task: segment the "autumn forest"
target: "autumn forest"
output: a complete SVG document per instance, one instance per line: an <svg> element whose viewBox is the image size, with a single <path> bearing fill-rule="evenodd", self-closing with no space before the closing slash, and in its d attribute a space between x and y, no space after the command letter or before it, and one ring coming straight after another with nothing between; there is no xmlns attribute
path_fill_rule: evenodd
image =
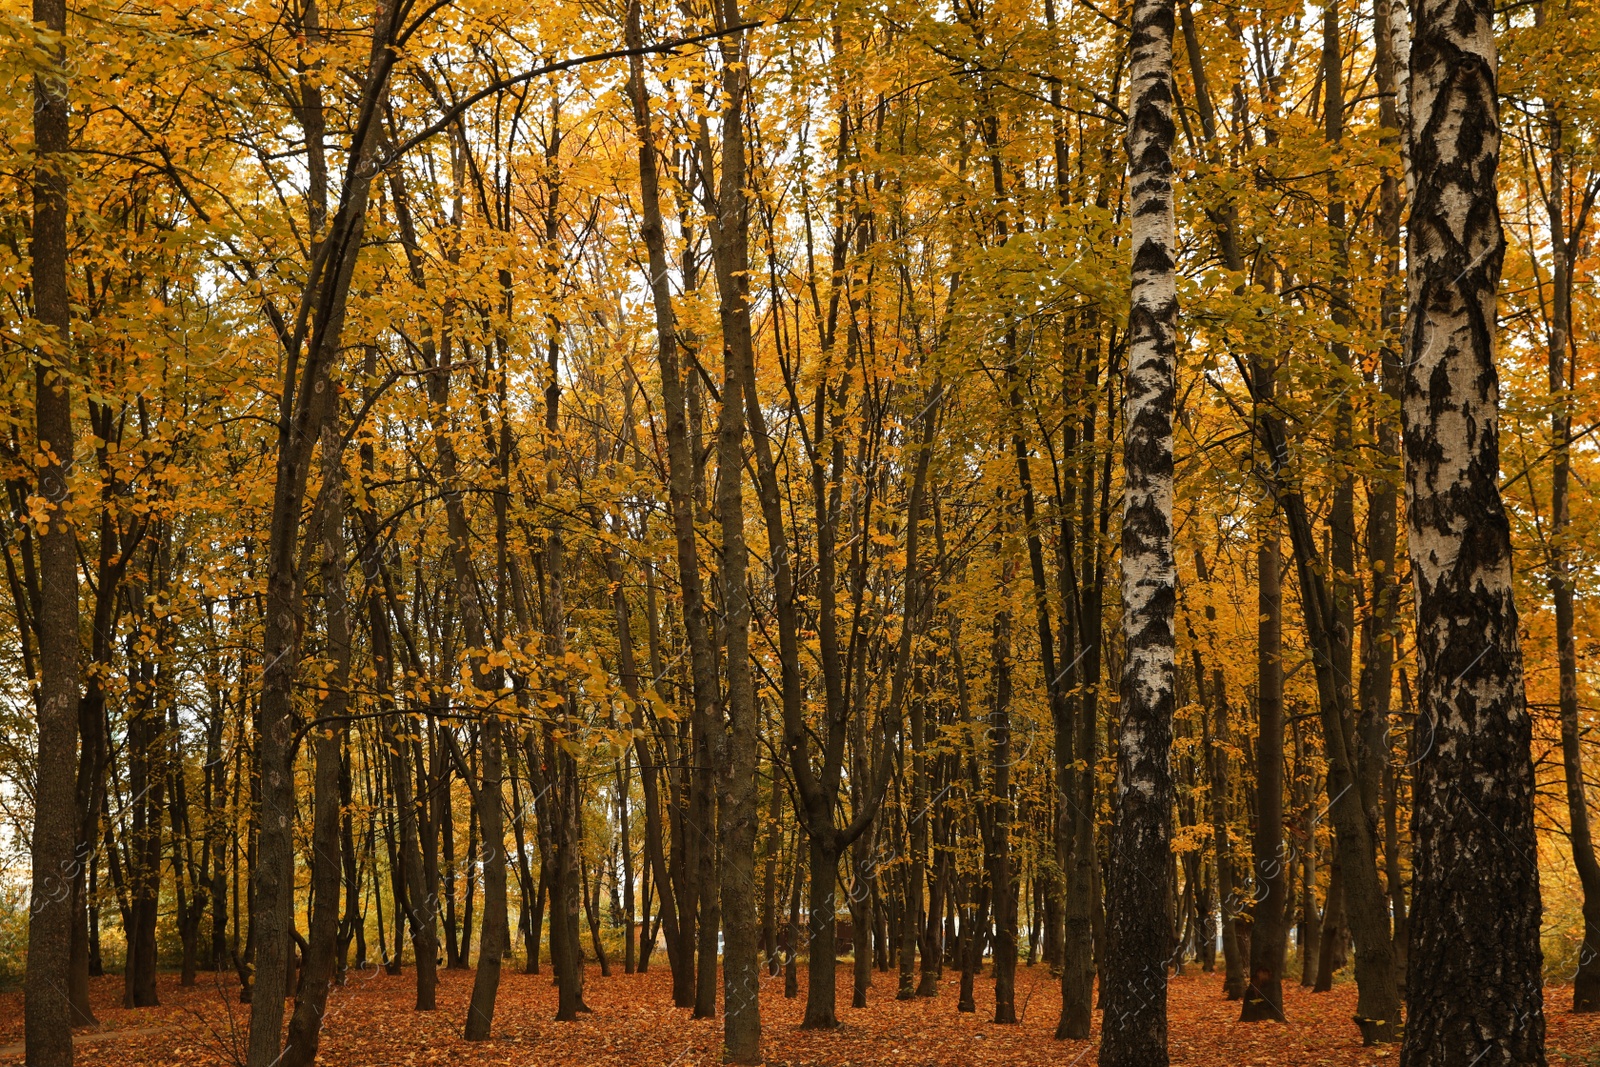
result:
<svg viewBox="0 0 1600 1067"><path fill-rule="evenodd" d="M1594 206L1600 191L1600 8L1584 0L590 0L6 0L0 20L0 478L0 1061L32 1066L349 1064L1380 1064L1453 1067L1589 1062L1600 1052L1600 872L1586 799L1597 759L1600 537Z"/></svg>

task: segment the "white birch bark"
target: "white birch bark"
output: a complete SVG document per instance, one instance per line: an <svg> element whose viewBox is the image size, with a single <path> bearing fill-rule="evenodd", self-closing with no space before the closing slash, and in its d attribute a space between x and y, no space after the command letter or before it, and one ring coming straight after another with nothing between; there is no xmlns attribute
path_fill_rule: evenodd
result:
<svg viewBox="0 0 1600 1067"><path fill-rule="evenodd" d="M1108 895L1109 946L1106 964L1100 1063L1109 1067L1167 1064L1166 961L1169 924L1165 874L1170 848L1172 791L1169 764L1173 702L1175 570L1172 545L1173 458L1172 449L1177 317L1172 152L1174 134L1172 69L1175 16L1172 0L1135 0L1132 13L1129 131L1132 258L1128 364L1125 379L1124 501L1121 568L1125 655L1118 741L1117 812Z"/></svg>
<svg viewBox="0 0 1600 1067"><path fill-rule="evenodd" d="M1409 316L1405 329L1402 404L1407 475L1407 529L1416 596L1419 690L1413 820L1414 888L1403 1066L1544 1064L1539 883L1533 820L1533 771L1512 578L1509 525L1499 492L1498 384L1494 361L1496 298L1504 247L1494 183L1500 147L1493 6L1490 0L1419 0L1415 8L1410 64L1409 162L1413 183L1407 240Z"/></svg>

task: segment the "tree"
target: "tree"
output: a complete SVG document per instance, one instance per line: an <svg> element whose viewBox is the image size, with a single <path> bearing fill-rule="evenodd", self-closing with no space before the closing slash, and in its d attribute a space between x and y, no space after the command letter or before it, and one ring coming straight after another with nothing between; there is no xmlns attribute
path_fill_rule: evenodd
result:
<svg viewBox="0 0 1600 1067"><path fill-rule="evenodd" d="M1138 0L1131 13L1128 147L1132 267L1124 411L1122 573L1123 634L1125 649L1118 731L1116 811L1112 848L1115 857L1107 890L1108 934L1100 1057L1107 1066L1167 1064L1166 971L1170 922L1165 873L1171 846L1172 787L1169 757L1174 706L1176 572L1172 539L1173 473L1172 433L1177 373L1177 305L1172 155L1173 135L1172 57L1175 13L1171 0Z"/></svg>
<svg viewBox="0 0 1600 1067"><path fill-rule="evenodd" d="M1504 252L1496 185L1500 143L1493 6L1480 0L1429 0L1416 6L1409 69L1409 166L1414 182L1407 235L1408 293L1402 407L1407 475L1407 533L1417 607L1418 707L1415 780L1413 905L1402 1062L1412 1067L1469 1061L1528 1064L1545 1063L1539 880L1533 820L1532 724L1525 704L1517 611L1512 595L1512 538L1499 487L1498 384L1495 363L1496 299Z"/></svg>
<svg viewBox="0 0 1600 1067"><path fill-rule="evenodd" d="M38 539L38 597L34 605L40 657L37 690L37 776L30 855L32 872L24 1014L26 1054L30 1062L47 1067L70 1067L73 1061L72 1016L68 993L73 914L71 903L76 861L75 777L79 691L78 574L70 481L74 455L71 390L71 307L67 284L69 107L65 44L66 0L35 0L33 15L38 48L48 63L33 78L33 217L30 237L32 314L38 329L34 340L37 479L29 504Z"/></svg>

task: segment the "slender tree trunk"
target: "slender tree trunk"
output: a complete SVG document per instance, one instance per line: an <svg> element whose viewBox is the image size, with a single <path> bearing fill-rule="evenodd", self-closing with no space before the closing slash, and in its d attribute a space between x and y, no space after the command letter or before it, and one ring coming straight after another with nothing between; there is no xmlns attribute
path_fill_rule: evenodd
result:
<svg viewBox="0 0 1600 1067"><path fill-rule="evenodd" d="M591 935L591 941L602 977L610 977L611 973L609 957L604 948L600 927L600 900L603 877L602 872L597 870L593 882L592 893L588 871L588 865L580 865L580 887L584 913Z"/></svg>
<svg viewBox="0 0 1600 1067"><path fill-rule="evenodd" d="M1302 804L1304 815L1301 891L1298 945L1301 957L1301 986L1308 989L1314 987L1319 956L1322 924L1316 901L1317 871L1317 856L1316 837L1317 821L1315 801L1317 796L1313 784L1307 784L1302 792Z"/></svg>
<svg viewBox="0 0 1600 1067"><path fill-rule="evenodd" d="M995 922L994 948L995 1024L1016 1023L1015 976L1018 953L1018 897L1010 847L1011 797L1010 771L1013 760L1011 740L1011 615L1004 609L995 615L992 648L995 693L989 724L993 773L989 820L991 839L987 862Z"/></svg>
<svg viewBox="0 0 1600 1067"><path fill-rule="evenodd" d="M802 831L796 835L796 845L793 860L784 967L784 995L786 999L797 999L799 990L798 975L798 957L804 929L800 918L804 884L805 864L801 861L806 851L806 839Z"/></svg>
<svg viewBox="0 0 1600 1067"><path fill-rule="evenodd" d="M99 561L92 619L91 658L98 669L89 672L77 710L80 741L77 787L79 830L75 856L78 861L74 883L74 924L69 994L72 1000L74 1026L97 1023L89 999L89 975L104 972L99 960L97 907L83 895L87 884L93 880L108 759L105 681L109 680L114 644L115 616L124 574L133 552L149 525L147 520L125 538L111 504L121 482L111 468L114 461L109 449L118 438L108 407L90 403L91 424L100 442L96 450L103 482ZM208 728L208 743L220 727L221 711L217 713L216 730ZM220 764L220 754L207 768Z"/></svg>
<svg viewBox="0 0 1600 1067"><path fill-rule="evenodd" d="M158 708L159 666L150 659L136 660L131 635L128 641L135 695L129 713L127 748L129 759L130 824L126 844L126 877L129 900L125 929L127 950L124 971L124 1008L153 1007L159 1004L156 982L157 927L162 877L162 800L166 776L163 720ZM159 574L160 564L152 548L150 564L153 574ZM143 597L155 592L155 582L139 587ZM140 618L141 627L152 625L148 617Z"/></svg>
<svg viewBox="0 0 1600 1067"><path fill-rule="evenodd" d="M349 949L354 942L358 969L364 969L366 958L364 918L360 905L361 886L360 869L360 856L357 850L354 821L350 747L347 731L341 749L339 784L341 813L340 852L343 869L344 909L339 922L336 981L342 985L346 981L349 961Z"/></svg>
<svg viewBox="0 0 1600 1067"><path fill-rule="evenodd" d="M637 946L633 935L636 908L633 863L632 829L630 817L629 792L631 787L630 756L626 749L617 763L618 828L619 832L617 870L621 884L622 924L624 932L624 973L634 974L637 967Z"/></svg>
<svg viewBox="0 0 1600 1067"><path fill-rule="evenodd" d="M1206 717L1201 724L1210 781L1208 813L1214 846L1225 968L1224 996L1229 1000L1242 999L1245 989L1245 965L1239 933L1240 921L1235 885L1229 817L1229 730L1226 680L1222 667L1213 660L1209 678L1199 640L1195 640L1192 655L1196 692ZM1209 892L1204 907L1198 907L1203 933L1202 959L1209 959L1214 953ZM1194 553L1197 580L1204 583L1210 580L1203 554L1198 550ZM1209 624L1216 623L1216 606L1208 599L1204 610ZM1212 656L1216 655L1214 630L1208 630L1208 642Z"/></svg>
<svg viewBox="0 0 1600 1067"><path fill-rule="evenodd" d="M1253 852L1255 888L1250 941L1250 971L1240 1021L1284 1020L1282 982L1287 940L1286 872L1292 860L1285 848L1283 833L1283 711L1281 549L1276 515L1267 518L1258 553L1258 614L1256 779L1257 783L1256 818Z"/></svg>
<svg viewBox="0 0 1600 1067"><path fill-rule="evenodd" d="M708 613L698 559L695 524L696 465L688 417L688 400L679 358L678 334L672 303L665 231L661 217L657 153L641 57L630 59L630 88L637 136L641 192L641 233L648 251L667 444L669 504L673 522L682 604L683 624L689 644L691 675L691 734L701 738L719 690ZM690 772L683 777L690 783L689 823L683 835L683 876L677 897L680 946L673 960L675 1005L700 1007L695 957L699 902L696 898L702 842L713 838L710 780L704 773ZM637 1L629 6L628 34L638 48L642 43Z"/></svg>
<svg viewBox="0 0 1600 1067"><path fill-rule="evenodd" d="M1361 748L1369 784L1374 776L1382 796L1386 887L1390 902L1396 981L1402 992L1406 985L1408 939L1406 898L1400 871L1396 805L1401 771L1392 764L1389 737L1391 695L1400 617L1401 586L1394 573L1398 541L1399 496L1395 478L1402 466L1398 412L1401 385L1400 333L1404 283L1401 274L1401 234L1404 209L1400 178L1404 165L1385 169L1380 180L1378 223L1383 242L1384 280L1379 309L1382 342L1380 353L1383 394L1394 401L1394 415L1379 416L1376 432L1378 451L1388 469L1368 483L1368 554L1372 580L1371 608L1363 633L1363 670L1359 703ZM1400 132L1406 112L1402 76L1409 48L1408 7L1399 0L1374 0L1374 70L1379 96L1379 124L1397 132L1384 136L1383 143L1405 152Z"/></svg>
<svg viewBox="0 0 1600 1067"><path fill-rule="evenodd" d="M659 923L665 929L670 958L677 952L680 935L678 919L661 831L662 814L659 785L659 770L648 738L641 732L635 737L634 750L639 764L641 789L644 801L644 860L645 864L644 921L641 925L638 970L646 970L652 942L645 939L649 924L649 888L653 881L662 898ZM639 685L638 663L632 636L630 608L622 583L623 572L619 553L612 549L607 555L608 574L613 586L613 600L619 648L619 663L624 689L636 709L645 707ZM653 585L648 602L652 634L656 626ZM652 660L656 656L652 637Z"/></svg>
<svg viewBox="0 0 1600 1067"><path fill-rule="evenodd" d="M1345 917L1345 882L1343 876L1343 866L1337 854L1330 866L1326 893L1323 909L1313 992L1326 992L1332 990L1333 974L1344 965L1344 944L1347 933Z"/></svg>
<svg viewBox="0 0 1600 1067"><path fill-rule="evenodd" d="M1545 105L1550 142L1550 159L1545 191L1552 264L1551 305L1547 343L1549 391L1554 405L1551 417L1552 452L1550 528L1545 540L1556 627L1561 748L1573 862L1581 885L1584 939L1573 989L1574 1012L1600 1011L1600 863L1596 859L1588 817L1579 716L1574 608L1575 584L1568 545L1572 390L1577 378L1575 353L1570 338L1572 278L1570 244L1565 215L1566 183L1562 117L1554 105Z"/></svg>
<svg viewBox="0 0 1600 1067"><path fill-rule="evenodd" d="M971 1013L976 1012L975 993L975 979L981 969L989 922L989 896L987 884L975 878L968 878L968 886L971 897L962 920L959 943L961 971L957 1007L958 1012Z"/></svg>
<svg viewBox="0 0 1600 1067"><path fill-rule="evenodd" d="M930 813L928 774L925 750L927 692L924 673L919 671L916 689L910 703L909 722L911 755L910 766L910 810L907 831L909 854L904 879L905 891L898 927L898 983L896 997L901 1000L911 999L918 994L917 956L920 936L928 927L924 912ZM923 962L929 962L928 948L923 946Z"/></svg>
<svg viewBox="0 0 1600 1067"><path fill-rule="evenodd" d="M1401 1063L1409 1067L1469 1063L1544 1064L1539 875L1534 820L1534 778L1512 578L1511 537L1499 489L1498 382L1495 367L1496 298L1504 247L1494 185L1500 145L1496 90L1495 8L1488 0L1423 0L1415 6L1410 66L1409 160L1415 177L1407 245L1409 316L1406 326L1402 413L1407 470L1408 545L1416 600L1419 704L1412 829L1414 864L1406 1023Z"/></svg>
<svg viewBox="0 0 1600 1067"><path fill-rule="evenodd" d="M505 852L502 801L503 777L503 750L501 721L497 714L491 712L483 716L480 728L481 759L479 792L476 801L481 832L480 857L484 874L484 895L478 959L473 990L464 1031L465 1040L486 1040L490 1034L503 959L510 947L507 907L507 857Z"/></svg>
<svg viewBox="0 0 1600 1067"><path fill-rule="evenodd" d="M65 58L66 0L34 0L33 19L38 28L56 37L44 50L49 66L35 75L33 86L35 161L33 177L33 215L30 239L32 311L49 346L37 354L34 401L38 446L49 458L38 468L37 494L50 504L48 527L38 534L40 599L36 616L40 660L37 694L37 780L35 785L28 948L24 989L25 1056L37 1067L69 1067L73 1063L72 1016L68 993L73 914L74 848L77 831L74 802L79 690L78 580L76 538L68 517L71 505L68 477L73 461L72 402L67 373L71 365L70 302L66 276L69 113Z"/></svg>
<svg viewBox="0 0 1600 1067"><path fill-rule="evenodd" d="M752 388L753 357L749 302L748 217L743 109L747 88L743 32L723 40L722 171L718 213L711 228L724 338L724 380L718 438L717 504L722 536L721 584L726 685L723 717L711 731L718 797L718 870L723 948L724 1060L742 1065L762 1062L755 869L759 716L752 677L749 643L751 617L743 507L746 392ZM723 28L739 24L738 0L720 0L719 15ZM715 971L715 942L702 958Z"/></svg>
<svg viewBox="0 0 1600 1067"><path fill-rule="evenodd" d="M761 931L763 952L765 956L768 976L775 977L782 973L778 947L778 918L777 911L779 902L778 865L783 836L783 788L775 775L770 785L767 836L763 860Z"/></svg>
<svg viewBox="0 0 1600 1067"><path fill-rule="evenodd" d="M348 713L351 648L345 573L343 438L334 412L322 425L321 560L327 651L332 667L324 682L328 693L318 710L317 719L327 721L311 728L314 764L310 923L305 964L280 1063L285 1067L309 1067L315 1061L327 1000L335 973L341 867L339 836L340 809L341 727L336 723Z"/></svg>
<svg viewBox="0 0 1600 1067"><path fill-rule="evenodd" d="M1063 954L1061 965L1062 1010L1055 1035L1058 1039L1086 1040L1091 1032L1096 972L1096 949L1104 944L1095 835L1095 769L1098 741L1098 694L1102 676L1103 585L1106 563L1103 549L1110 508L1109 480L1111 455L1108 447L1101 475L1096 474L1097 395L1100 352L1094 349L1085 354L1089 364L1085 387L1088 412L1083 424L1077 543L1082 554L1078 564L1078 650L1068 662L1078 661L1073 677L1079 691L1070 763L1058 777L1060 818L1065 822L1065 864ZM1107 419L1107 436L1113 432L1115 420Z"/></svg>
<svg viewBox="0 0 1600 1067"><path fill-rule="evenodd" d="M576 760L546 729L545 746L546 763L553 793L550 803L553 870L549 892L551 959L558 986L558 1021L573 1021L579 1012L589 1011L583 997L584 967L579 930L582 796L582 787ZM559 524L552 524L545 543L547 589L546 636L548 655L557 663L566 653L566 615L564 605L564 538ZM558 489L559 381L556 364L558 348L552 341L548 382L546 386L547 492ZM562 719L574 717L575 695L564 685L561 708Z"/></svg>
<svg viewBox="0 0 1600 1067"><path fill-rule="evenodd" d="M416 958L417 986L415 1010L428 1012L436 1007L438 937L435 898L430 894L423 852L421 823L427 820L420 814L407 752L421 753L419 747L405 743L396 727L397 708L394 693L394 650L390 619L402 617L393 581L384 562L377 517L369 494L364 491L357 509L364 537L362 564L368 604L368 630L379 708L392 713L383 719L382 736L387 755L386 769L393 794L399 828L394 882L397 925L393 973L397 973L401 950L399 922L404 919L409 926ZM363 479L372 479L375 459L373 446L365 441L360 445ZM366 370L368 382L376 377L376 352L368 348Z"/></svg>
<svg viewBox="0 0 1600 1067"><path fill-rule="evenodd" d="M870 831L856 840L851 849L850 876L847 893L847 905L852 921L852 961L853 981L852 1008L867 1008L872 975L872 952L873 930L878 910L875 899L876 866L874 856L874 833ZM854 729L854 744L858 753L856 766L852 773L852 782L865 778L866 760L860 755L866 744L863 726L858 716Z"/></svg>
<svg viewBox="0 0 1600 1067"><path fill-rule="evenodd" d="M1172 428L1176 386L1177 308L1171 150L1173 141L1172 50L1175 16L1171 0L1135 0L1131 18L1131 72L1128 140L1133 256L1125 397L1124 502L1122 545L1122 591L1125 656L1118 736L1117 814L1107 906L1110 913L1100 1054L1103 1067L1163 1067L1167 1062L1166 963L1170 920L1164 873L1170 856L1172 787L1168 764L1174 703L1174 641L1175 569L1172 544L1173 459Z"/></svg>
<svg viewBox="0 0 1600 1067"><path fill-rule="evenodd" d="M361 125L351 142L344 190L326 239L331 251L311 274L302 304L315 309L308 336L289 353L280 401L275 479L267 548L265 615L257 758L261 786L256 800L257 856L252 868L252 930L256 956L246 1067L273 1067L279 1057L292 923L293 853L292 695L299 663L300 576L297 564L300 546L299 522L312 449L331 400L324 371L339 357L347 296L362 240L368 194L377 169L373 165L375 130L370 122ZM371 116L386 91L395 53L391 44L391 0L378 0L372 27L372 42L358 113Z"/></svg>

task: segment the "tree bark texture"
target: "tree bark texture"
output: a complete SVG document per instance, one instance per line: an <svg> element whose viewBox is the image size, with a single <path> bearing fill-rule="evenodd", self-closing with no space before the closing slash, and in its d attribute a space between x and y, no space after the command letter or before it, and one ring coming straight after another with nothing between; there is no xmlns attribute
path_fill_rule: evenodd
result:
<svg viewBox="0 0 1600 1067"><path fill-rule="evenodd" d="M74 863L79 684L78 586L76 537L67 517L71 502L67 475L73 463L72 401L66 371L70 364L71 312L67 282L67 211L69 115L65 49L58 36L56 45L45 49L50 66L35 74L33 89L35 153L30 287L39 340L35 369L35 412L38 447L47 457L38 469L37 494L49 503L48 527L39 531L39 600L37 622L40 661L37 694L37 774L30 858L32 875L24 995L24 1043L27 1062L38 1067L70 1067L73 1061L72 1018L68 993L73 914ZM40 31L63 36L66 25L66 0L34 0L33 21Z"/></svg>
<svg viewBox="0 0 1600 1067"><path fill-rule="evenodd" d="M1128 135L1132 238L1131 302L1124 407L1125 420L1122 579L1124 663L1118 724L1117 807L1107 905L1110 916L1099 1062L1108 1067L1165 1067L1167 1056L1166 970L1170 925L1166 873L1170 853L1173 792L1169 762L1174 701L1174 617L1176 577L1172 540L1173 465L1172 427L1176 382L1177 312L1172 152L1174 134L1172 57L1175 14L1171 0L1136 0L1131 14L1131 73Z"/></svg>
<svg viewBox="0 0 1600 1067"><path fill-rule="evenodd" d="M1544 1064L1539 875L1536 854L1530 718L1526 707L1513 587L1510 528L1499 490L1498 381L1495 365L1496 297L1504 250L1495 183L1500 148L1494 6L1487 0L1422 0L1413 7L1408 139L1414 183L1407 239L1409 316L1405 330L1402 411L1406 464L1408 542L1415 593L1419 669L1413 817L1414 865L1406 1024L1401 1063L1409 1067L1465 1063Z"/></svg>

